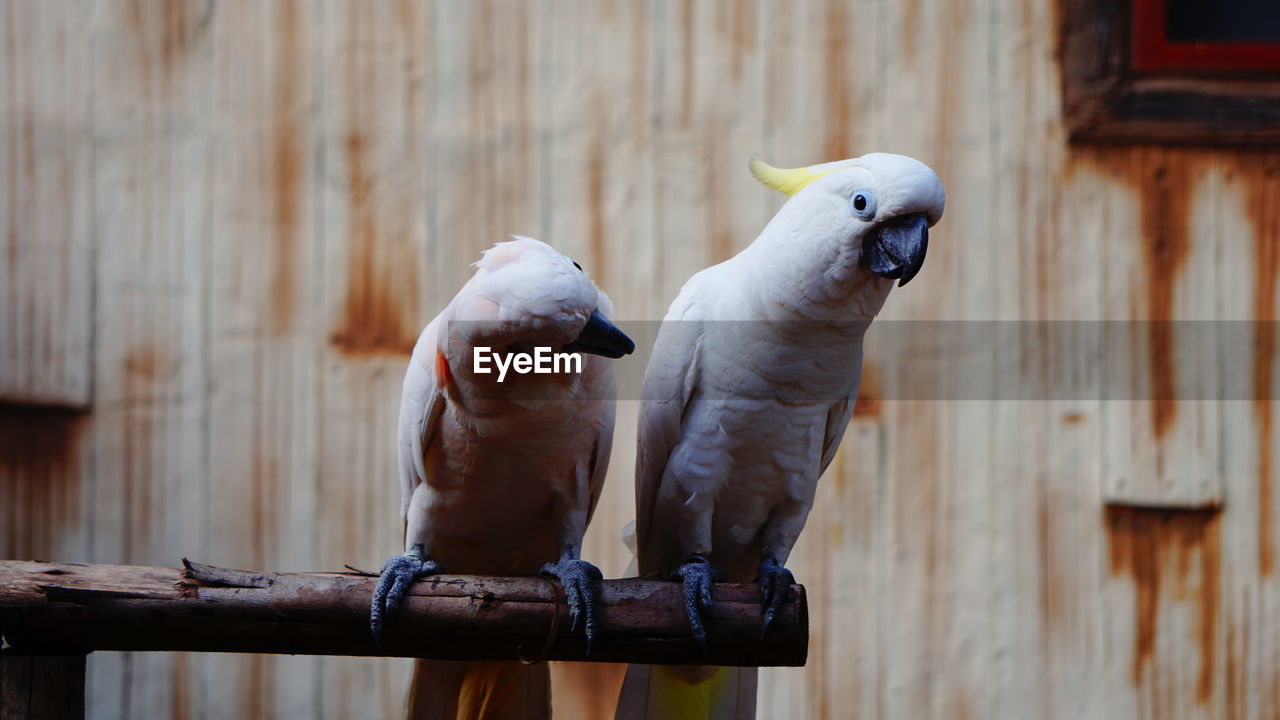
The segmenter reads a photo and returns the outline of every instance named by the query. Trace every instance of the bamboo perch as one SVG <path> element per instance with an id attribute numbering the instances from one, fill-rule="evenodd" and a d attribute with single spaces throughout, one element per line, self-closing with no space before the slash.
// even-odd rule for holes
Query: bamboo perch
<path id="1" fill-rule="evenodd" d="M 638 579 L 604 580 L 599 592 L 598 637 L 588 658 L 581 630 L 573 632 L 560 585 L 541 577 L 437 576 L 417 582 L 388 626 L 381 649 L 374 646 L 369 627 L 369 609 L 376 578 L 350 573 L 298 573 L 258 574 L 187 563 L 187 570 L 152 567 L 0 560 L 0 652 L 69 656 L 96 650 L 234 652 L 418 657 L 465 660 L 555 660 L 756 666 L 802 666 L 806 660 L 808 633 L 807 607 L 802 586 L 794 586 L 794 599 L 783 605 L 767 635 L 761 639 L 760 590 L 755 584 L 720 583 L 713 586 L 705 651 L 690 638 L 678 583 Z"/>

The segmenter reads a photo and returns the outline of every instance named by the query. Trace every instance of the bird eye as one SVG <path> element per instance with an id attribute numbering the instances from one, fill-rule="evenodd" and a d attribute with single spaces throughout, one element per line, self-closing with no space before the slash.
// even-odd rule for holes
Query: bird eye
<path id="1" fill-rule="evenodd" d="M 851 211 L 860 218 L 866 219 L 874 216 L 876 211 L 876 199 L 874 194 L 868 190 L 858 190 L 850 198 L 849 202 Z"/>
<path id="2" fill-rule="evenodd" d="M 576 268 L 580 271 L 582 271 L 582 267 L 579 263 L 575 261 L 571 261 Z"/>

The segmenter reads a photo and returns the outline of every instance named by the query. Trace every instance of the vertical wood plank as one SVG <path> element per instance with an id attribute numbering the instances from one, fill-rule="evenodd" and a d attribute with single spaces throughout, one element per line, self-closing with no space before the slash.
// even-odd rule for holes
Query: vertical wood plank
<path id="1" fill-rule="evenodd" d="M 403 550 L 398 478 L 394 452 L 401 384 L 412 346 L 446 290 L 429 282 L 444 273 L 430 263 L 436 198 L 430 186 L 436 155 L 430 141 L 436 83 L 432 8 L 405 2 L 350 3 L 326 2 L 321 55 L 325 60 L 322 120 L 326 180 L 321 190 L 324 315 L 320 332 L 326 333 L 320 413 L 319 519 L 328 530 L 319 537 L 323 566 L 339 567 L 346 563 L 377 568 L 388 555 Z M 324 658 L 321 671 L 321 706 L 338 716 L 401 716 L 413 663 L 404 660 Z M 459 285 L 468 264 L 451 269 Z"/>
<path id="2" fill-rule="evenodd" d="M 1209 271 L 1217 251 L 1212 231 L 1204 231 L 1205 215 L 1214 213 L 1212 158 L 1202 153 L 1138 148 L 1085 155 L 1108 180 L 1102 237 L 1114 239 L 1102 246 L 1102 307 L 1105 320 L 1103 403 L 1101 409 L 1103 498 L 1109 505 L 1103 518 L 1107 576 L 1102 589 L 1107 661 L 1106 706 L 1139 717 L 1213 717 L 1219 710 L 1217 657 L 1221 550 L 1219 517 L 1212 511 L 1186 511 L 1187 507 L 1215 506 L 1222 496 L 1218 443 L 1219 403 L 1186 400 L 1217 397 L 1216 345 L 1188 335 L 1191 324 L 1171 321 L 1213 317 L 1215 274 Z M 1199 204 L 1179 198 L 1203 198 Z"/>
<path id="3" fill-rule="evenodd" d="M 317 189 L 323 180 L 324 159 L 318 151 L 318 110 L 322 77 L 318 41 L 320 14 L 307 2 L 284 0 L 270 3 L 230 2 L 217 4 L 211 23 L 216 47 L 204 70 L 213 81 L 211 116 L 219 144 L 210 178 L 213 200 L 208 258 L 210 297 L 207 309 L 209 373 L 208 400 L 209 486 L 205 493 L 211 532 L 218 541 L 207 548 L 207 561 L 234 567 L 281 569 L 314 566 L 318 559 L 317 478 L 320 408 L 320 263 Z M 203 672 L 209 687 L 201 713 L 216 718 L 319 713 L 318 658 L 211 655 Z"/>
<path id="4" fill-rule="evenodd" d="M 819 485 L 817 500 L 788 565 L 809 592 L 811 627 L 810 658 L 805 670 L 774 668 L 761 669 L 759 704 L 762 717 L 786 717 L 798 713 L 821 718 L 840 715 L 873 716 L 879 713 L 882 672 L 878 656 L 878 628 L 884 620 L 876 590 L 880 569 L 876 551 L 883 526 L 878 514 L 883 511 L 882 420 L 877 410 L 860 411 L 845 435 L 844 447 Z M 879 129 L 871 113 L 882 79 L 872 68 L 880 44 L 877 3 L 868 2 L 761 3 L 761 41 L 765 49 L 763 103 L 764 147 L 760 152 L 767 161 L 784 166 L 806 165 L 855 156 L 878 149 L 874 140 Z M 749 213 L 753 196 L 760 198 L 760 228 L 786 200 L 772 191 L 755 186 L 734 199 L 735 211 Z M 866 399 L 878 392 L 869 367 L 860 393 L 863 409 L 872 408 Z"/>
<path id="5" fill-rule="evenodd" d="M 558 1 L 531 6 L 527 22 L 527 74 L 538 204 L 536 215 L 546 241 L 577 260 L 612 299 L 617 320 L 660 318 L 671 298 L 662 296 L 654 287 L 658 243 L 655 232 L 654 141 L 657 110 L 658 50 L 666 40 L 659 22 L 663 3 L 648 2 L 584 4 Z M 638 344 L 637 354 L 614 362 L 621 387 L 610 470 L 583 543 L 583 558 L 599 566 L 607 577 L 623 575 L 632 556 L 620 540 L 624 526 L 634 518 L 634 463 L 636 402 L 651 336 L 649 322 L 622 325 Z M 608 664 L 551 663 L 553 716 L 569 718 L 612 717 L 625 668 Z"/>
<path id="6" fill-rule="evenodd" d="M 71 720 L 85 716 L 85 677 L 86 655 L 68 656 L 0 656 L 0 716 L 8 720 Z"/>
<path id="7" fill-rule="evenodd" d="M 0 195 L 5 251 L 0 255 L 0 400 L 87 408 L 91 402 L 93 314 L 93 236 L 90 212 L 92 178 L 90 116 L 92 45 L 89 41 L 92 2 L 7 3 L 3 9 L 0 56 L 6 71 L 0 75 L 0 163 L 5 169 L 4 190 Z"/>
<path id="8" fill-rule="evenodd" d="M 1101 717 L 1103 696 L 1089 670 L 1100 663 L 1095 636 L 1100 633 L 1097 597 L 1101 571 L 1098 487 L 1098 383 L 1095 363 L 1099 289 L 1097 283 L 1100 236 L 1093 178 L 1069 173 L 1056 85 L 1056 67 L 1049 60 L 1057 28 L 1053 8 L 1042 4 L 996 2 L 991 17 L 990 41 L 993 67 L 993 188 L 986 202 L 996 240 L 991 282 L 995 283 L 995 405 L 990 469 L 993 507 L 988 543 L 990 549 L 988 711 L 993 717 L 1027 713 L 1045 717 Z"/>
<path id="9" fill-rule="evenodd" d="M 1000 489 L 1030 475 L 1039 475 L 1035 512 L 1036 600 L 1039 607 L 1039 664 L 1045 676 L 1045 717 L 1084 718 L 1103 715 L 1102 664 L 1103 607 L 1100 596 L 1104 549 L 1100 523 L 1101 492 L 1100 375 L 1096 367 L 1101 295 L 1097 265 L 1102 236 L 1094 208 L 1099 190 L 1094 174 L 1071 174 L 1063 169 L 1069 160 L 1058 155 L 1022 183 L 1049 190 L 1040 196 L 1055 228 L 1050 242 L 1038 245 L 1035 276 L 1047 265 L 1058 269 L 1051 272 L 1052 284 L 1043 293 L 1049 339 L 1040 350 L 1047 359 L 1039 385 L 1045 387 L 1049 397 L 1034 414 L 1024 407 L 1024 422 L 1036 422 L 1045 441 L 1037 447 L 1025 448 L 1020 470 L 1001 479 Z M 1055 101 L 1042 96 L 1040 107 L 1054 114 L 1040 121 L 1052 123 L 1049 143 L 1062 132 Z M 993 613 L 992 625 L 1000 621 Z"/>
<path id="10" fill-rule="evenodd" d="M 654 288 L 669 304 L 688 277 L 701 268 L 723 261 L 753 241 L 762 229 L 764 217 L 757 212 L 734 212 L 739 198 L 758 198 L 759 188 L 745 166 L 750 154 L 764 146 L 764 127 L 760 116 L 764 95 L 763 53 L 759 39 L 763 5 L 759 2 L 727 2 L 723 0 L 674 0 L 662 3 L 656 19 L 661 45 L 656 48 L 658 83 L 656 89 L 655 163 L 656 241 L 660 243 L 658 275 L 660 281 Z"/>
<path id="11" fill-rule="evenodd" d="M 209 546 L 205 426 L 208 374 L 204 311 L 210 234 L 212 129 L 209 123 L 212 79 L 206 71 L 212 52 L 209 6 L 196 0 L 169 3 L 102 1 L 95 12 L 92 71 L 94 144 L 93 209 L 96 269 L 93 460 L 82 482 L 89 498 L 92 557 L 97 561 L 175 564 L 182 553 Z M 194 696 L 178 692 L 184 672 L 176 654 L 100 654 L 93 657 L 89 704 L 100 717 L 153 716 L 194 712 Z"/>
<path id="12" fill-rule="evenodd" d="M 1223 390 L 1221 439 L 1225 498 L 1222 516 L 1221 644 L 1217 655 L 1222 658 L 1221 716 L 1260 718 L 1280 713 L 1280 652 L 1275 615 L 1269 611 L 1279 596 L 1275 570 L 1277 501 L 1273 487 L 1277 477 L 1273 458 L 1280 441 L 1275 425 L 1277 360 L 1275 351 L 1276 277 L 1280 270 L 1280 218 L 1271 199 L 1280 189 L 1280 160 L 1275 153 L 1238 153 L 1225 155 L 1220 163 L 1215 228 L 1220 250 L 1217 256 L 1217 309 L 1222 322 L 1220 376 Z"/>
<path id="13" fill-rule="evenodd" d="M 543 209 L 539 203 L 539 183 L 560 180 L 537 173 L 536 141 L 532 123 L 534 70 L 531 30 L 535 16 L 527 4 L 486 0 L 462 5 L 442 4 L 434 8 L 431 32 L 432 74 L 430 137 L 433 152 L 430 177 L 433 234 L 430 285 L 433 314 L 443 308 L 461 286 L 482 251 L 514 234 L 539 234 Z"/>
<path id="14" fill-rule="evenodd" d="M 874 20 L 879 36 L 871 71 L 878 75 L 875 106 L 864 113 L 874 127 L 875 149 L 912 155 L 930 165 L 941 177 L 948 196 L 945 218 L 931 233 L 930 253 L 924 269 L 912 286 L 894 291 L 867 342 L 881 340 L 893 349 L 873 361 L 891 402 L 882 403 L 886 448 L 885 519 L 879 550 L 882 569 L 881 604 L 894 610 L 880 625 L 882 713 L 888 717 L 983 716 L 985 709 L 987 615 L 979 610 L 987 584 L 974 581 L 987 571 L 987 549 L 969 539 L 990 536 L 992 503 L 987 494 L 990 472 L 974 471 L 989 465 L 990 447 L 974 429 L 991 425 L 991 406 L 981 396 L 972 402 L 950 402 L 964 386 L 949 358 L 962 357 L 989 368 L 990 346 L 966 346 L 966 335 L 951 323 L 961 317 L 990 317 L 995 296 L 974 279 L 991 271 L 964 272 L 964 267 L 990 268 L 995 252 L 986 241 L 993 221 L 980 193 L 992 172 L 989 145 L 991 116 L 985 104 L 959 102 L 964 97 L 990 97 L 988 14 L 982 3 L 905 3 L 885 6 Z M 923 331 L 917 321 L 941 321 L 942 337 Z"/>

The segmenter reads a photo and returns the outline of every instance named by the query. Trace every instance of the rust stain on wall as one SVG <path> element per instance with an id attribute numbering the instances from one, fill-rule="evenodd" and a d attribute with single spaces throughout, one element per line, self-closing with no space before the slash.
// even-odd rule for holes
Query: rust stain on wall
<path id="1" fill-rule="evenodd" d="M 137 36 L 136 48 L 139 54 L 145 93 L 150 95 L 152 87 L 153 58 L 158 59 L 159 86 L 164 93 L 172 92 L 174 85 L 174 74 L 178 65 L 188 54 L 195 40 L 208 22 L 208 12 L 195 12 L 196 0 L 132 0 L 127 12 L 131 27 Z"/>
<path id="2" fill-rule="evenodd" d="M 150 542 L 153 530 L 152 510 L 156 500 L 163 502 L 163 497 L 157 497 L 158 491 L 152 487 L 156 477 L 156 438 L 160 415 L 150 408 L 147 397 L 129 397 L 126 401 L 128 409 L 123 415 L 122 430 L 123 439 L 122 476 L 123 511 L 120 526 L 124 538 L 122 559 L 127 562 L 143 562 L 151 548 Z"/>
<path id="3" fill-rule="evenodd" d="M 903 4 L 903 24 L 901 30 L 901 42 L 904 56 L 909 58 L 914 55 L 916 38 L 919 34 L 919 0 L 905 0 Z M 952 28 L 947 28 L 943 32 L 949 32 Z"/>
<path id="4" fill-rule="evenodd" d="M 514 71 L 517 75 L 516 84 L 516 113 L 515 117 L 516 135 L 515 149 L 516 160 L 513 172 L 502 172 L 503 187 L 499 189 L 502 197 L 514 197 L 526 188 L 525 182 L 530 176 L 529 169 L 530 127 L 536 116 L 530 111 L 529 88 L 531 84 L 530 67 L 534 66 L 536 58 L 531 55 L 529 47 L 530 25 L 528 18 L 528 6 L 520 2 L 515 9 L 516 45 Z M 597 126 L 602 128 L 608 126 L 601 110 Z"/>
<path id="5" fill-rule="evenodd" d="M 947 598 L 944 591 L 954 567 L 950 561 L 952 530 L 955 520 L 950 511 L 953 493 L 946 481 L 950 474 L 942 469 L 938 452 L 942 444 L 941 419 L 929 402 L 905 401 L 895 404 L 894 431 L 887 435 L 889 456 L 894 458 L 891 471 L 896 480 L 891 503 L 893 516 L 887 527 L 891 537 L 886 540 L 895 546 L 894 573 L 901 573 L 913 589 L 913 597 L 902 620 L 919 628 L 913 632 L 916 651 L 926 658 L 944 657 Z M 814 597 L 823 597 L 815 591 Z"/>
<path id="6" fill-rule="evenodd" d="M 274 716 L 275 662 L 271 656 L 260 654 L 250 654 L 242 666 L 242 681 L 243 695 L 241 699 L 242 710 L 240 716 L 244 718 L 262 718 Z"/>
<path id="7" fill-rule="evenodd" d="M 734 10 L 732 22 L 732 36 L 738 56 L 755 48 L 756 22 L 756 5 L 752 3 L 740 3 L 735 1 L 729 3 L 730 7 Z"/>
<path id="8" fill-rule="evenodd" d="M 1213 154 L 1194 150 L 1137 147 L 1118 149 L 1072 149 L 1066 172 L 1075 172 L 1083 165 L 1090 165 L 1111 178 L 1124 182 L 1135 191 L 1139 204 L 1142 273 L 1140 288 L 1135 281 L 1135 292 L 1145 292 L 1145 318 L 1136 306 L 1131 311 L 1132 318 L 1146 320 L 1151 382 L 1151 419 L 1154 438 L 1158 443 L 1173 428 L 1178 408 L 1173 328 L 1175 288 L 1190 255 L 1189 222 L 1195 204 L 1191 202 L 1196 183 L 1213 160 Z"/>
<path id="9" fill-rule="evenodd" d="M 1245 210 L 1254 227 L 1254 271 L 1253 319 L 1255 323 L 1253 381 L 1253 400 L 1259 455 L 1258 480 L 1259 485 L 1258 502 L 1259 537 L 1258 550 L 1260 571 L 1264 577 L 1273 573 L 1275 564 L 1274 513 L 1274 450 L 1272 441 L 1274 402 L 1274 368 L 1277 348 L 1276 325 L 1277 276 L 1280 271 L 1280 212 L 1277 208 L 1277 201 L 1280 197 L 1280 154 L 1241 153 L 1236 159 L 1234 172 L 1239 174 L 1246 192 Z"/>
<path id="10" fill-rule="evenodd" d="M 946 625 L 946 599 L 943 592 L 952 569 L 949 552 L 953 517 L 948 511 L 951 493 L 942 484 L 945 473 L 941 472 L 937 453 L 933 451 L 940 441 L 939 419 L 935 413 L 925 409 L 926 403 L 914 403 L 916 418 L 915 426 L 923 435 L 930 449 L 924 452 L 919 467 L 923 479 L 918 492 L 923 492 L 926 508 L 922 518 L 926 524 L 925 591 L 927 600 L 924 624 L 924 650 L 927 657 L 939 657 L 943 655 L 944 634 L 942 630 Z"/>
<path id="11" fill-rule="evenodd" d="M 151 44 L 146 22 L 147 16 L 142 7 L 143 0 L 133 0 L 128 9 L 128 15 L 131 26 L 137 36 L 136 49 L 138 53 L 144 94 L 148 97 L 152 95 L 152 65 L 150 45 Z"/>
<path id="12" fill-rule="evenodd" d="M 269 428 L 263 427 L 261 423 L 255 421 L 256 431 L 252 451 L 252 470 L 253 480 L 250 501 L 250 539 L 252 558 L 255 567 L 264 567 L 267 562 L 268 543 L 278 525 L 275 521 L 279 480 L 278 466 L 274 458 L 268 457 L 262 438 L 269 433 Z"/>
<path id="13" fill-rule="evenodd" d="M 274 81 L 275 112 L 274 116 L 272 200 L 276 233 L 276 252 L 272 290 L 271 328 L 276 333 L 284 333 L 291 324 L 296 296 L 295 270 L 300 198 L 301 152 L 298 113 L 305 111 L 300 102 L 299 82 L 300 45 L 298 36 L 296 0 L 287 0 L 280 5 L 281 12 L 280 29 Z"/>
<path id="14" fill-rule="evenodd" d="M 416 265 L 411 258 L 397 257 L 395 231 L 384 232 L 380 222 L 374 189 L 374 176 L 368 165 L 369 139 L 375 136 L 371 129 L 372 121 L 367 115 L 376 106 L 372 94 L 375 82 L 373 62 L 357 49 L 361 43 L 362 12 L 353 4 L 349 19 L 352 51 L 346 61 L 348 129 L 344 147 L 348 174 L 350 211 L 347 292 L 338 329 L 330 337 L 337 350 L 349 355 L 410 354 L 419 334 L 406 318 L 406 310 L 417 307 L 417 288 L 414 274 Z M 390 253 L 383 245 L 390 244 Z"/>
<path id="15" fill-rule="evenodd" d="M 943 29 L 940 35 L 935 74 L 937 79 L 936 92 L 938 105 L 934 113 L 934 134 L 937 150 L 931 164 L 946 187 L 954 187 L 950 173 L 952 166 L 951 158 L 957 124 L 950 117 L 952 109 L 963 105 L 960 95 L 963 88 L 960 74 L 968 64 L 959 49 L 963 38 L 965 3 L 956 0 L 943 5 Z M 939 250 L 949 255 L 951 243 L 939 243 Z"/>
<path id="16" fill-rule="evenodd" d="M 425 71 L 423 54 L 425 50 L 418 17 L 417 6 L 412 0 L 397 0 L 396 11 L 399 37 L 405 57 L 404 78 L 404 89 L 407 132 L 406 140 L 412 145 L 416 144 L 419 125 L 417 98 L 421 90 L 420 84 L 421 74 Z"/>
<path id="17" fill-rule="evenodd" d="M 7 244 L 10 257 L 17 258 L 19 236 L 20 210 L 23 206 L 20 201 L 19 190 L 30 183 L 23 183 L 18 148 L 31 152 L 29 131 L 32 126 L 29 120 L 23 123 L 16 122 L 14 116 L 5 121 L 8 150 L 6 166 L 7 224 Z M 7 111 L 11 113 L 23 108 L 23 114 L 29 118 L 28 104 L 20 101 L 20 81 L 23 77 L 16 59 L 17 51 L 17 37 L 15 31 L 14 4 L 6 3 L 4 7 L 5 19 L 5 42 L 7 77 L 5 102 Z M 26 126 L 28 133 L 26 147 L 21 142 L 19 128 Z M 10 265 L 10 271 L 14 273 L 15 263 Z"/>
<path id="18" fill-rule="evenodd" d="M 469 125 L 465 146 L 468 157 L 475 160 L 461 163 L 456 185 L 462 192 L 448 192 L 441 230 L 466 239 L 467 244 L 477 251 L 499 236 L 497 228 L 507 229 L 502 223 L 503 209 L 500 202 L 496 208 L 491 200 L 496 194 L 495 140 L 498 117 L 498 102 L 494 79 L 498 57 L 496 48 L 497 42 L 493 25 L 494 9 L 492 0 L 481 0 L 470 4 L 468 59 L 470 83 L 465 93 L 467 116 L 455 116 Z"/>
<path id="19" fill-rule="evenodd" d="M 5 530 L 0 536 L 0 558 L 51 559 L 55 541 L 62 536 L 62 528 L 78 525 L 80 512 L 79 466 L 89 416 L 65 410 L 0 404 L 0 517 Z"/>
<path id="20" fill-rule="evenodd" d="M 733 254 L 732 240 L 724 190 L 721 185 L 721 175 L 718 162 L 721 155 L 721 143 L 717 126 L 712 122 L 708 122 L 704 135 L 705 141 L 703 168 L 703 204 L 705 229 L 709 243 L 711 262 L 716 263 L 726 260 Z"/>
<path id="21" fill-rule="evenodd" d="M 163 348 L 148 344 L 137 347 L 126 355 L 123 362 L 124 370 L 124 395 L 133 403 L 144 401 L 156 396 L 165 385 L 175 379 L 179 374 L 181 366 L 180 360 L 172 356 Z"/>
<path id="22" fill-rule="evenodd" d="M 1163 437 L 1173 425 L 1177 410 L 1175 379 L 1173 320 L 1174 287 L 1189 255 L 1190 248 L 1188 235 L 1189 215 L 1194 205 L 1190 202 L 1200 163 L 1190 162 L 1186 152 L 1147 151 L 1143 169 L 1136 185 L 1139 191 L 1144 275 L 1146 289 L 1152 381 L 1152 426 L 1157 440 Z"/>
<path id="23" fill-rule="evenodd" d="M 729 40 L 730 70 L 732 80 L 737 81 L 742 78 L 744 62 L 748 53 L 753 49 L 755 42 L 756 3 L 744 3 L 737 0 L 719 0 L 716 6 L 715 23 L 718 34 Z"/>
<path id="24" fill-rule="evenodd" d="M 844 465 L 845 461 L 844 455 L 845 450 L 842 442 L 828 469 L 831 475 L 832 483 L 837 497 L 843 498 L 847 482 Z M 841 546 L 843 542 L 843 524 L 839 522 L 833 522 L 831 543 L 836 546 Z M 848 430 L 845 432 L 847 438 Z"/>
<path id="25" fill-rule="evenodd" d="M 340 327 L 332 336 L 332 342 L 341 352 L 353 355 L 410 354 L 416 341 L 416 334 L 402 316 L 401 304 L 392 293 L 397 290 L 404 291 L 403 305 L 416 305 L 416 287 L 411 283 L 398 283 L 390 275 L 412 273 L 413 262 L 402 262 L 399 273 L 376 262 L 378 239 L 377 218 L 372 197 L 372 182 L 365 169 L 363 136 L 354 130 L 348 135 L 346 145 L 349 171 L 352 226 L 348 252 L 349 273 L 347 294 Z"/>
<path id="26" fill-rule="evenodd" d="M 189 653 L 174 653 L 170 676 L 170 681 L 172 692 L 172 699 L 170 709 L 170 720 L 190 720 L 191 714 L 192 695 Z"/>
<path id="27" fill-rule="evenodd" d="M 853 417 L 878 417 L 881 412 L 881 401 L 883 396 L 878 368 L 870 362 L 864 361 L 857 395 L 852 413 Z"/>
<path id="28" fill-rule="evenodd" d="M 399 27 L 399 36 L 404 56 L 403 73 L 403 93 L 404 97 L 406 157 L 415 158 L 410 162 L 421 162 L 420 157 L 416 151 L 420 144 L 420 134 L 425 135 L 426 124 L 422 115 L 425 105 L 420 98 L 426 93 L 431 69 L 427 61 L 428 46 L 424 36 L 425 23 L 420 19 L 432 16 L 427 7 L 422 7 L 422 16 L 418 13 L 419 5 L 412 0 L 397 0 L 397 19 Z"/>
<path id="29" fill-rule="evenodd" d="M 1262 683 L 1265 689 L 1260 717 L 1269 718 L 1275 718 L 1280 717 L 1280 668 L 1276 668 L 1276 664 L 1272 664 L 1272 666 L 1261 671 L 1269 676 Z"/>
<path id="30" fill-rule="evenodd" d="M 605 236 L 604 150 L 606 125 L 604 121 L 604 101 L 602 92 L 597 86 L 593 103 L 595 120 L 592 139 L 588 151 L 586 180 L 587 184 L 588 239 L 592 254 L 591 261 L 595 274 L 601 275 L 606 271 L 607 265 Z"/>
<path id="31" fill-rule="evenodd" d="M 1225 700 L 1226 718 L 1241 718 L 1241 703 L 1244 697 L 1245 688 L 1239 664 L 1244 657 L 1245 649 L 1241 647 L 1241 636 L 1247 636 L 1247 632 L 1242 633 L 1239 627 L 1239 618 L 1233 618 L 1234 613 L 1229 612 L 1226 621 L 1224 649 L 1225 673 Z M 1245 615 L 1247 628 L 1247 611 Z"/>
<path id="32" fill-rule="evenodd" d="M 826 11 L 826 30 L 825 45 L 826 67 L 826 94 L 829 110 L 826 114 L 827 130 L 824 142 L 824 161 L 848 158 L 852 153 L 850 132 L 853 124 L 853 112 L 847 75 L 848 61 L 846 50 L 849 43 L 845 2 L 841 0 L 828 0 Z"/>
<path id="33" fill-rule="evenodd" d="M 172 69 L 177 59 L 187 51 L 190 41 L 189 3 L 182 0 L 167 0 L 160 3 L 160 16 L 162 24 L 160 51 L 161 62 L 167 76 L 171 77 Z"/>
<path id="34" fill-rule="evenodd" d="M 638 148 L 644 148 L 642 144 L 646 136 L 649 94 L 648 89 L 648 38 L 649 26 L 646 3 L 632 3 L 634 16 L 630 23 L 632 34 L 632 50 L 630 68 L 632 76 L 629 111 L 632 124 L 632 131 Z"/>
<path id="35" fill-rule="evenodd" d="M 1105 523 L 1110 551 L 1110 570 L 1112 575 L 1129 574 L 1134 584 L 1135 641 L 1131 677 L 1135 685 L 1141 683 L 1143 667 L 1153 660 L 1159 614 L 1163 605 L 1176 600 L 1190 600 L 1196 604 L 1197 615 L 1195 644 L 1199 646 L 1200 672 L 1196 687 L 1196 700 L 1204 704 L 1213 693 L 1218 609 L 1220 598 L 1220 563 L 1221 559 L 1219 515 L 1216 511 L 1174 511 L 1112 506 L 1105 510 Z M 1194 586 L 1191 582 L 1193 560 L 1197 567 Z"/>
<path id="36" fill-rule="evenodd" d="M 1041 640 L 1044 647 L 1049 648 L 1048 634 L 1062 623 L 1063 605 L 1070 593 L 1070 585 L 1060 575 L 1060 564 L 1057 559 L 1054 539 L 1062 536 L 1062 529 L 1059 525 L 1058 502 L 1045 488 L 1047 478 L 1041 477 L 1036 481 L 1040 489 L 1036 499 L 1036 516 L 1038 571 L 1038 589 L 1041 617 Z"/>
<path id="37" fill-rule="evenodd" d="M 693 0 L 683 0 L 680 17 L 682 40 L 681 71 L 682 77 L 680 115 L 680 126 L 687 129 L 691 125 L 695 87 L 694 60 L 694 37 L 695 29 L 693 13 Z"/>

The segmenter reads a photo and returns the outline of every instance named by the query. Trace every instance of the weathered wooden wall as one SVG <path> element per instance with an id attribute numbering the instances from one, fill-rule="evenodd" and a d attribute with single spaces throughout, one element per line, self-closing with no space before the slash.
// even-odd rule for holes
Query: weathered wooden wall
<path id="1" fill-rule="evenodd" d="M 887 320 L 1274 320 L 1280 253 L 1280 155 L 1233 151 L 1067 147 L 1061 121 L 1052 0 L 681 0 L 617 1 L 3 0 L 0 18 L 0 230 L 0 468 L 0 557 L 175 565 L 182 555 L 222 565 L 295 570 L 377 565 L 399 542 L 392 442 L 402 367 L 417 331 L 456 290 L 480 250 L 512 231 L 542 237 L 578 258 L 612 295 L 623 319 L 657 319 L 689 274 L 746 246 L 782 201 L 751 182 L 744 161 L 754 151 L 779 164 L 803 164 L 885 149 L 921 157 L 943 176 L 949 203 L 921 278 L 889 300 Z M 1276 717 L 1280 712 L 1280 579 L 1276 578 L 1275 335 L 1265 329 L 1240 376 L 1207 373 L 1228 349 L 1171 335 L 1187 326 L 1156 325 L 1136 338 L 1131 377 L 1158 392 L 1185 377 L 1247 388 L 1226 402 L 1102 399 L 1095 356 L 1070 343 L 1016 333 L 1009 344 L 967 348 L 998 377 L 1024 383 L 1075 374 L 1087 391 L 1059 399 L 894 400 L 892 388 L 930 373 L 951 347 L 872 360 L 858 412 L 790 565 L 812 593 L 813 644 L 808 668 L 763 673 L 761 717 Z M 405 662 L 332 658 L 96 654 L 89 662 L 92 717 L 394 717 L 409 678 Z M 615 576 L 628 561 L 618 533 L 630 516 L 635 404 L 621 410 L 613 470 L 585 554 Z M 559 717 L 605 717 L 611 710 L 619 668 L 581 666 L 556 669 Z M 1189 499 L 1222 501 L 1220 512 L 1139 508 Z"/>

